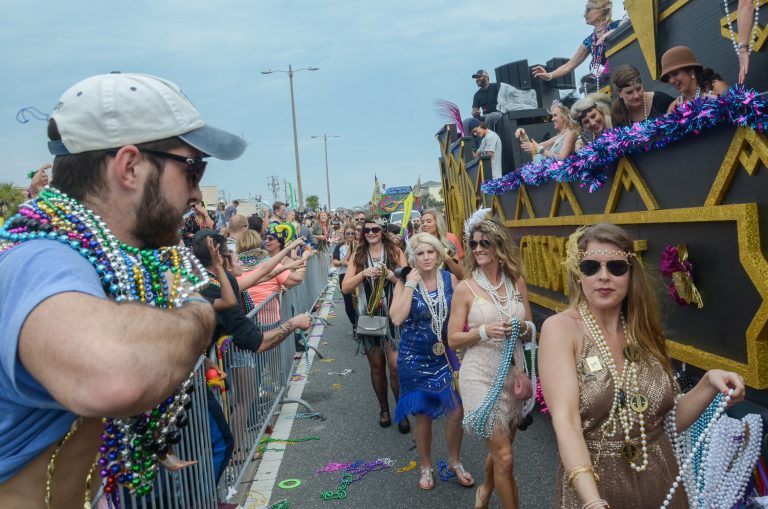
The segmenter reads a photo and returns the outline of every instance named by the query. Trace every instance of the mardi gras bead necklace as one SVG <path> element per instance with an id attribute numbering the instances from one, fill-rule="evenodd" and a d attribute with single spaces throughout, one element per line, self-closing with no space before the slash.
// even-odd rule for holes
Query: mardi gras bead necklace
<path id="1" fill-rule="evenodd" d="M 436 287 L 434 298 L 427 288 L 423 278 L 419 280 L 418 287 L 421 295 L 429 310 L 431 318 L 431 329 L 436 336 L 436 341 L 433 345 L 432 350 L 435 356 L 442 356 L 445 352 L 445 348 L 441 338 L 444 325 L 447 318 L 449 309 L 445 295 L 444 282 L 439 270 L 436 274 Z"/>
<path id="2" fill-rule="evenodd" d="M 752 52 L 758 39 L 759 23 L 759 16 L 760 4 L 759 0 L 754 0 L 753 4 L 754 12 L 754 18 L 752 27 L 749 33 L 747 49 L 748 54 Z M 733 20 L 731 19 L 728 4 L 728 0 L 723 0 L 725 16 L 728 26 L 730 38 L 737 56 L 738 56 L 740 48 L 744 47 L 739 44 L 733 29 Z"/>
<path id="3" fill-rule="evenodd" d="M 579 306 L 580 314 L 597 348 L 601 362 L 607 367 L 614 385 L 614 394 L 611 409 L 606 420 L 602 425 L 603 437 L 611 437 L 615 435 L 619 424 L 624 436 L 624 444 L 621 449 L 621 455 L 637 473 L 644 471 L 648 465 L 647 439 L 644 416 L 649 404 L 646 396 L 640 393 L 637 372 L 641 354 L 639 349 L 628 333 L 625 318 L 620 316 L 627 345 L 624 349 L 624 365 L 621 376 L 619 375 L 611 352 L 601 328 L 585 303 Z M 632 439 L 630 434 L 636 421 L 638 425 L 640 449 Z"/>
<path id="4" fill-rule="evenodd" d="M 488 438 L 492 435 L 495 425 L 495 419 L 500 403 L 500 396 L 512 363 L 520 328 L 520 322 L 512 316 L 513 288 L 511 283 L 503 272 L 500 285 L 494 288 L 481 269 L 476 269 L 473 273 L 473 277 L 480 287 L 488 293 L 494 303 L 500 321 L 512 321 L 512 330 L 510 335 L 504 342 L 501 354 L 501 358 L 494 377 L 488 391 L 478 407 L 466 413 L 463 421 L 463 425 L 474 430 L 481 437 Z M 507 293 L 505 306 L 501 304 L 497 290 L 502 284 L 505 288 Z"/>
<path id="5" fill-rule="evenodd" d="M 245 272 L 249 272 L 254 269 L 259 265 L 269 260 L 271 256 L 261 249 L 252 249 L 238 254 L 238 257 Z"/>
<path id="6" fill-rule="evenodd" d="M 190 295 L 209 283 L 205 270 L 186 248 L 172 247 L 157 249 L 142 249 L 126 245 L 118 240 L 99 217 L 79 202 L 54 188 L 48 187 L 42 191 L 38 198 L 22 205 L 18 213 L 0 228 L 0 252 L 32 240 L 47 240 L 58 241 L 79 253 L 93 266 L 99 277 L 106 295 L 118 302 L 138 301 L 161 308 L 179 308 Z M 189 378 L 161 404 L 146 413 L 128 418 L 105 418 L 97 460 L 99 474 L 105 483 L 104 490 L 114 504 L 119 505 L 119 484 L 141 497 L 150 492 L 158 470 L 158 460 L 164 458 L 170 447 L 182 440 L 178 428 L 184 428 L 189 421 L 184 411 L 190 408 L 193 383 L 191 373 Z M 78 420 L 50 457 L 46 487 L 46 499 L 49 506 L 52 478 L 58 453 L 77 428 Z M 86 505 L 90 504 L 90 481 L 86 493 Z"/>

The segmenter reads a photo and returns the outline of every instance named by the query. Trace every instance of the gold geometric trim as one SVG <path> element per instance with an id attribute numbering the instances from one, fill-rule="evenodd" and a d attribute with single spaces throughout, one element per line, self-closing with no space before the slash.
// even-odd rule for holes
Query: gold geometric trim
<path id="1" fill-rule="evenodd" d="M 582 210 L 569 184 L 559 181 L 554 191 L 553 199 L 550 210 L 549 217 L 557 217 L 559 212 L 560 205 L 563 201 L 567 201 L 570 205 L 574 215 L 578 216 L 583 214 Z"/>
<path id="2" fill-rule="evenodd" d="M 518 189 L 518 194 L 515 207 L 514 220 L 518 220 L 522 219 L 523 206 L 528 214 L 530 220 L 536 218 L 534 211 L 531 201 L 526 189 L 525 185 L 521 185 Z"/>
<path id="3" fill-rule="evenodd" d="M 750 176 L 754 176 L 759 168 L 758 163 L 762 162 L 762 166 L 768 167 L 768 139 L 765 135 L 744 127 L 739 127 L 734 135 L 733 139 L 724 157 L 720 168 L 704 204 L 706 206 L 713 206 L 721 204 L 739 167 L 743 167 Z"/>
<path id="4" fill-rule="evenodd" d="M 629 192 L 635 187 L 647 209 L 648 210 L 655 210 L 659 209 L 659 205 L 642 177 L 630 159 L 624 157 L 619 162 L 617 171 L 614 177 L 612 187 L 605 208 L 605 214 L 614 213 L 618 204 L 618 201 L 622 193 L 620 186 L 623 186 L 625 191 Z"/>
<path id="5" fill-rule="evenodd" d="M 619 43 L 610 48 L 605 54 L 608 58 L 638 39 L 636 33 L 633 34 L 624 39 Z M 689 2 L 691 0 L 679 0 L 659 14 L 659 22 L 663 21 Z"/>
<path id="6" fill-rule="evenodd" d="M 624 3 L 625 10 L 631 20 L 634 32 L 636 34 L 641 51 L 644 57 L 651 79 L 655 80 L 658 79 L 658 70 L 656 40 L 658 25 L 658 2 L 654 1 L 640 0 L 625 0 Z"/>
<path id="7" fill-rule="evenodd" d="M 729 22 L 732 23 L 736 23 L 738 12 L 735 10 L 729 13 L 728 17 L 724 17 L 720 19 L 721 33 L 722 37 L 730 41 L 731 41 L 730 31 L 728 27 Z M 768 30 L 765 26 L 761 26 L 758 22 L 758 26 L 756 29 L 757 38 L 753 48 L 754 52 L 759 52 L 762 48 L 768 38 Z M 768 4 L 768 0 L 759 0 L 759 7 Z M 739 33 L 735 29 L 734 34 Z"/>
<path id="8" fill-rule="evenodd" d="M 712 222 L 735 222 L 740 263 L 761 298 L 761 303 L 747 329 L 744 337 L 747 349 L 747 363 L 740 362 L 671 340 L 667 341 L 672 357 L 703 369 L 724 369 L 734 371 L 742 375 L 749 386 L 758 389 L 768 388 L 768 264 L 761 248 L 761 236 L 757 203 L 718 206 L 619 213 L 614 213 L 607 219 L 616 224 L 658 224 Z M 504 222 L 508 227 L 578 226 L 607 220 L 601 213 L 581 216 L 568 216 Z M 532 302 L 548 300 L 554 302 L 550 297 L 536 293 L 535 288 L 529 288 L 528 293 Z"/>

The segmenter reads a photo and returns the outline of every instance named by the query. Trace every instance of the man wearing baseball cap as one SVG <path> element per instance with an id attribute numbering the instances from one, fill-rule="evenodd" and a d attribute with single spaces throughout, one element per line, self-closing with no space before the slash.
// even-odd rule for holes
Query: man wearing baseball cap
<path id="1" fill-rule="evenodd" d="M 472 117 L 463 120 L 465 134 L 469 135 L 476 126 L 481 122 L 485 122 L 488 127 L 493 130 L 497 121 L 502 117 L 502 113 L 498 111 L 497 106 L 500 83 L 490 83 L 489 73 L 485 70 L 481 69 L 472 75 L 479 89 L 474 93 L 472 108 Z M 480 140 L 476 139 L 474 150 L 477 150 Z"/>
<path id="2" fill-rule="evenodd" d="M 155 76 L 116 73 L 89 77 L 64 92 L 48 121 L 49 149 L 54 156 L 52 183 L 0 228 L 0 328 L 4 335 L 0 348 L 0 495 L 3 508 L 82 507 L 87 499 L 86 478 L 100 452 L 93 476 L 106 482 L 107 493 L 118 493 L 121 484 L 140 495 L 148 493 L 158 465 L 124 460 L 143 444 L 152 443 L 154 457 L 162 458 L 177 438 L 175 426 L 152 426 L 150 421 L 175 422 L 181 428 L 186 400 L 183 389 L 192 383 L 187 378 L 211 337 L 214 315 L 210 304 L 196 293 L 207 284 L 207 274 L 186 248 L 178 248 L 181 216 L 202 198 L 199 185 L 209 157 L 228 160 L 241 156 L 247 144 L 243 139 L 208 125 L 176 84 Z M 130 474 L 137 466 L 142 473 Z"/>

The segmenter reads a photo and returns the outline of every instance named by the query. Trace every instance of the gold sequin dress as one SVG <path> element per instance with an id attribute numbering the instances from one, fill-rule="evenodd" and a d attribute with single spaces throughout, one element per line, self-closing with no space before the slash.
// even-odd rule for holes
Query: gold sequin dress
<path id="1" fill-rule="evenodd" d="M 583 433 L 596 473 L 600 476 L 599 493 L 614 509 L 658 509 L 664 500 L 678 472 L 674 452 L 664 430 L 664 418 L 673 407 L 676 390 L 660 363 L 654 358 L 640 360 L 638 371 L 638 384 L 641 391 L 648 399 L 648 408 L 644 413 L 647 438 L 648 466 L 644 472 L 635 472 L 621 454 L 621 449 L 624 444 L 624 434 L 619 422 L 614 437 L 604 439 L 601 427 L 607 418 L 613 401 L 614 385 L 609 371 L 605 365 L 598 371 L 590 371 L 587 360 L 594 361 L 594 357 L 599 358 L 599 352 L 594 339 L 585 336 L 583 349 L 577 368 L 580 400 L 579 405 Z M 578 495 L 568 484 L 562 463 L 559 464 L 555 507 L 562 509 L 580 509 L 583 505 Z M 685 509 L 689 507 L 682 482 L 673 496 L 670 508 Z M 629 435 L 632 440 L 639 443 L 639 431 L 636 423 Z M 598 461 L 597 453 L 600 448 L 601 452 Z"/>
<path id="2" fill-rule="evenodd" d="M 481 341 L 469 347 L 466 351 L 461 365 L 459 377 L 460 393 L 465 414 L 480 406 L 494 379 L 501 358 L 504 343 L 500 341 Z M 514 353 L 514 365 L 510 368 L 501 393 L 499 405 L 494 424 L 494 429 L 510 434 L 510 430 L 515 430 L 522 416 L 522 410 L 525 402 L 514 398 L 514 376 L 523 370 L 523 341 L 517 341 Z M 463 281 L 470 289 L 474 298 L 467 318 L 468 328 L 476 328 L 483 324 L 489 324 L 500 320 L 494 303 L 489 300 L 473 279 Z M 516 286 L 512 312 L 514 317 L 521 321 L 525 319 L 525 309 Z"/>

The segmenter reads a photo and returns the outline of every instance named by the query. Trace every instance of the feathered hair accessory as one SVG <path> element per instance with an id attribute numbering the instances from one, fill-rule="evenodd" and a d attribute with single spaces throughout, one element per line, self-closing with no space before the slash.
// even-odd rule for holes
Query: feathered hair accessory
<path id="1" fill-rule="evenodd" d="M 570 235 L 566 244 L 566 258 L 563 264 L 568 271 L 574 274 L 578 277 L 584 277 L 579 267 L 579 264 L 584 253 L 580 250 L 578 246 L 580 239 L 588 228 L 588 226 L 580 226 L 575 232 Z"/>
<path id="2" fill-rule="evenodd" d="M 465 221 L 464 228 L 465 237 L 470 240 L 472 232 L 477 226 L 485 220 L 487 215 L 493 210 L 489 208 L 480 208 L 475 212 Z"/>
<path id="3" fill-rule="evenodd" d="M 465 136 L 462 117 L 458 106 L 450 101 L 439 99 L 435 101 L 435 109 L 439 116 L 450 123 L 455 123 L 462 136 Z"/>

